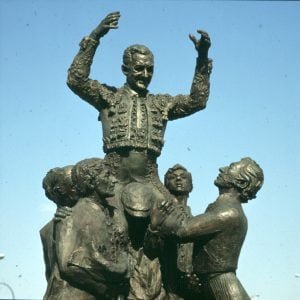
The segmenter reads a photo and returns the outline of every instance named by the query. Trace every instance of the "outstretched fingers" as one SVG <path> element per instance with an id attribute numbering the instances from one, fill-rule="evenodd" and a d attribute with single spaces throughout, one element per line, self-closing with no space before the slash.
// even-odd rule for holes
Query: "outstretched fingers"
<path id="1" fill-rule="evenodd" d="M 168 214 L 172 212 L 174 208 L 172 204 L 172 202 L 168 201 L 164 200 L 166 201 L 163 201 L 160 205 L 159 209 L 162 214 L 164 215 Z"/>
<path id="2" fill-rule="evenodd" d="M 195 36 L 191 34 L 189 34 L 189 35 L 190 40 L 194 43 L 195 47 L 197 44 L 197 40 Z"/>
<path id="3" fill-rule="evenodd" d="M 115 12 L 108 14 L 105 19 L 106 22 L 105 27 L 107 28 L 114 29 L 118 28 L 118 22 L 121 15 L 120 16 L 120 12 Z"/>
<path id="4" fill-rule="evenodd" d="M 203 41 L 208 44 L 210 45 L 211 43 L 210 37 L 208 33 L 205 31 L 201 30 L 197 30 L 198 33 L 201 34 L 201 41 Z"/>

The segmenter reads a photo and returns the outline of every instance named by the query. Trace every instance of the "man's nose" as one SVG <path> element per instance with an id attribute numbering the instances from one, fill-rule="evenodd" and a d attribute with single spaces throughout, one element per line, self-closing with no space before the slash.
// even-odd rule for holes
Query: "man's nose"
<path id="1" fill-rule="evenodd" d="M 147 69 L 145 68 L 143 71 L 143 76 L 145 77 L 149 77 L 149 73 Z"/>

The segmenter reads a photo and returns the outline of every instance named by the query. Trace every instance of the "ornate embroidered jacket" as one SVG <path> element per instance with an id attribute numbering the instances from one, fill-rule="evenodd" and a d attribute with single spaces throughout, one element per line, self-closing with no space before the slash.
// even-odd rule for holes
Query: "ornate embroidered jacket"
<path id="1" fill-rule="evenodd" d="M 126 85 L 119 89 L 102 84 L 95 80 L 88 79 L 90 68 L 97 46 L 100 43 L 86 36 L 80 44 L 80 51 L 76 56 L 69 70 L 69 74 L 67 83 L 73 92 L 92 105 L 100 112 L 99 119 L 102 123 L 103 134 L 104 152 L 106 153 L 117 150 L 124 147 L 147 150 L 159 156 L 164 143 L 164 134 L 168 120 L 173 120 L 187 116 L 205 108 L 209 93 L 209 77 L 212 67 L 212 60 L 200 61 L 198 58 L 190 95 L 178 95 L 174 97 L 167 94 L 161 94 L 155 95 L 147 93 L 141 97 Z"/>

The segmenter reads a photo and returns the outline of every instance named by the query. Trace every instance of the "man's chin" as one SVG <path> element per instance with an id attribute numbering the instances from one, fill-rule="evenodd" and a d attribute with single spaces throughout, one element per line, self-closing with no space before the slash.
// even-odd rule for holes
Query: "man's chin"
<path id="1" fill-rule="evenodd" d="M 141 85 L 138 85 L 137 88 L 139 92 L 145 92 L 147 89 L 148 85 L 143 85 L 145 84 Z"/>

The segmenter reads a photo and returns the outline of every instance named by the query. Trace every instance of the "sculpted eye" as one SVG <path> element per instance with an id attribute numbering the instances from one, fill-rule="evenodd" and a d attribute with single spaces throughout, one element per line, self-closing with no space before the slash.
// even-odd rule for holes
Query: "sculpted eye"
<path id="1" fill-rule="evenodd" d="M 153 73 L 153 66 L 149 67 L 147 67 L 147 72 L 149 73 Z"/>
<path id="2" fill-rule="evenodd" d="M 134 70 L 138 72 L 140 72 L 144 70 L 144 67 L 140 65 L 138 65 L 134 67 Z"/>

